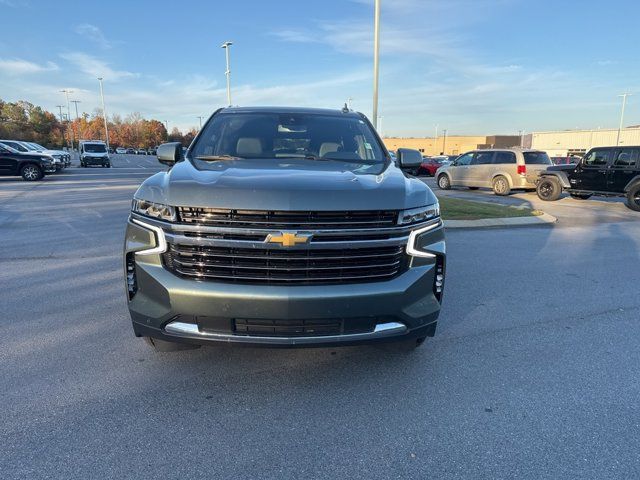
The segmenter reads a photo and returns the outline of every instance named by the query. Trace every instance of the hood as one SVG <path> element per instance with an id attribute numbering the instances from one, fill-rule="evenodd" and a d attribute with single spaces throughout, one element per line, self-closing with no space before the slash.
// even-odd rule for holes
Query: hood
<path id="1" fill-rule="evenodd" d="M 560 165 L 556 165 L 550 166 L 545 170 L 550 171 L 570 171 L 575 169 L 576 165 L 577 164 L 562 164 Z"/>
<path id="2" fill-rule="evenodd" d="M 167 172 L 161 172 L 149 178 L 140 186 L 134 197 L 158 203 L 182 206 L 259 210 L 318 211 L 365 210 L 397 210 L 419 207 L 436 203 L 436 197 L 426 185 L 418 179 L 407 176 L 392 164 L 386 165 L 364 166 L 355 170 L 348 169 L 349 165 L 342 162 L 303 160 L 243 160 L 207 162 L 207 170 L 199 170 L 187 160 L 178 163 Z"/>

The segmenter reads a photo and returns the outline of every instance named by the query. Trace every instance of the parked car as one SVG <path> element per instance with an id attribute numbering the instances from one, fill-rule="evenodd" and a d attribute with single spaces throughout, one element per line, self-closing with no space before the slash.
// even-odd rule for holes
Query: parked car
<path id="1" fill-rule="evenodd" d="M 145 155 L 147 154 L 146 149 L 142 148 L 137 148 L 135 152 L 137 155 Z"/>
<path id="2" fill-rule="evenodd" d="M 26 142 L 15 140 L 0 140 L 3 145 L 9 147 L 19 153 L 28 154 L 39 154 L 40 156 L 49 158 L 55 168 L 54 172 L 47 172 L 50 173 L 54 173 L 63 169 L 65 164 L 62 154 L 58 151 L 50 150 L 40 151 L 30 145 Z"/>
<path id="3" fill-rule="evenodd" d="M 123 147 L 119 147 L 114 151 L 118 154 L 125 154 L 127 153 L 127 149 Z"/>
<path id="4" fill-rule="evenodd" d="M 126 151 L 127 154 L 134 154 L 136 153 L 134 149 L 132 148 L 127 148 Z"/>
<path id="5" fill-rule="evenodd" d="M 0 176 L 20 176 L 26 181 L 36 181 L 42 179 L 46 173 L 53 173 L 57 170 L 52 157 L 43 154 L 30 152 L 21 152 L 7 145 L 0 143 Z"/>
<path id="6" fill-rule="evenodd" d="M 106 144 L 102 141 L 93 140 L 89 141 L 84 141 L 80 142 L 80 163 L 81 167 L 96 165 L 109 168 L 111 165 L 110 158 L 108 154 Z"/>
<path id="7" fill-rule="evenodd" d="M 152 155 L 156 155 L 157 151 L 157 147 L 153 147 L 149 149 L 149 154 Z"/>
<path id="8" fill-rule="evenodd" d="M 468 152 L 456 158 L 454 162 L 437 170 L 436 175 L 439 188 L 446 190 L 456 186 L 461 186 L 475 189 L 483 187 L 492 188 L 496 195 L 508 195 L 513 189 L 535 190 L 538 173 L 551 165 L 551 161 L 546 153 L 538 150 L 514 149 L 488 149 Z"/>
<path id="9" fill-rule="evenodd" d="M 435 172 L 442 166 L 441 162 L 432 157 L 424 157 L 422 162 L 417 172 L 418 176 L 431 176 L 431 177 L 435 176 Z"/>
<path id="10" fill-rule="evenodd" d="M 366 342 L 401 341 L 411 349 L 435 334 L 445 279 L 445 253 L 444 232 L 436 197 L 421 180 L 407 176 L 395 166 L 367 117 L 354 111 L 303 108 L 229 107 L 216 111 L 185 154 L 178 141 L 159 146 L 157 160 L 170 168 L 145 180 L 135 193 L 124 243 L 125 284 L 134 333 L 159 350 L 181 344 L 229 343 L 280 346 L 338 345 Z M 417 168 L 423 158 L 417 150 L 399 149 L 397 155 L 401 167 Z"/>
<path id="11" fill-rule="evenodd" d="M 71 156 L 69 152 L 62 150 L 48 149 L 41 145 L 34 142 L 20 142 L 24 145 L 32 147 L 30 151 L 34 151 L 60 156 L 57 158 L 61 158 L 64 167 L 69 167 L 71 164 Z"/>
<path id="12" fill-rule="evenodd" d="M 626 204 L 628 208 L 640 212 L 640 146 L 623 147 L 600 147 L 591 149 L 579 163 L 573 164 L 552 166 L 542 172 L 537 183 L 537 193 L 540 199 L 547 201 L 554 201 L 560 198 L 563 191 L 568 192 L 575 199 L 585 200 L 594 195 L 601 196 L 613 196 L 626 197 Z"/>

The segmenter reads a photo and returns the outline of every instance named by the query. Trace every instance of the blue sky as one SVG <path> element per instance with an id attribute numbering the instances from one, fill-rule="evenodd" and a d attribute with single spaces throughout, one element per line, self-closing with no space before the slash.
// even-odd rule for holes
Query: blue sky
<path id="1" fill-rule="evenodd" d="M 292 105 L 339 107 L 351 96 L 353 108 L 371 115 L 373 0 L 253 0 L 181 2 L 121 1 L 83 2 L 36 0 L 0 0 L 3 23 L 0 39 L 0 98 L 7 100 L 25 99 L 57 112 L 56 105 L 65 103 L 61 88 L 73 89 L 83 111 L 92 112 L 99 104 L 97 76 L 103 76 L 108 113 L 125 114 L 136 111 L 182 129 L 198 125 L 197 115 L 207 116 L 226 101 L 223 41 L 231 39 L 233 104 L 246 105 Z M 425 0 L 382 0 L 380 107 L 383 135 L 427 136 L 446 128 L 450 134 L 507 134 L 556 129 L 617 127 L 620 109 L 618 94 L 628 90 L 636 94 L 629 99 L 625 124 L 640 124 L 640 1 Z"/>

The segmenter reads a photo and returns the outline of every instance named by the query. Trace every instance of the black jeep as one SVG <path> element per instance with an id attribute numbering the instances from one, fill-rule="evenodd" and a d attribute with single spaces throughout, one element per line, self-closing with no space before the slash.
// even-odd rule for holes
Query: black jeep
<path id="1" fill-rule="evenodd" d="M 537 193 L 540 199 L 546 201 L 554 201 L 560 198 L 563 190 L 569 193 L 574 199 L 589 199 L 592 195 L 609 196 L 625 196 L 627 208 L 640 212 L 640 146 L 626 147 L 600 147 L 591 149 L 577 164 L 559 165 L 550 167 L 541 173 L 537 183 Z"/>

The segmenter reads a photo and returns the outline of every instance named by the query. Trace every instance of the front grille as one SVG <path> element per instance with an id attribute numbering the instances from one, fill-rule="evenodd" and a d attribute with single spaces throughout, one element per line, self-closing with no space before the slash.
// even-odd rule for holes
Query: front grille
<path id="1" fill-rule="evenodd" d="M 380 228 L 397 226 L 398 211 L 341 211 L 337 212 L 329 211 L 261 211 L 220 209 L 196 207 L 178 207 L 178 221 L 182 223 L 207 226 L 264 229 L 337 229 Z"/>
<path id="2" fill-rule="evenodd" d="M 199 245 L 170 244 L 168 250 L 163 256 L 165 266 L 177 276 L 201 280 L 227 281 L 239 283 L 284 284 L 322 284 L 372 282 L 388 280 L 403 272 L 408 265 L 403 245 L 397 245 L 377 247 L 348 247 L 336 249 L 296 248 L 235 248 Z"/>

